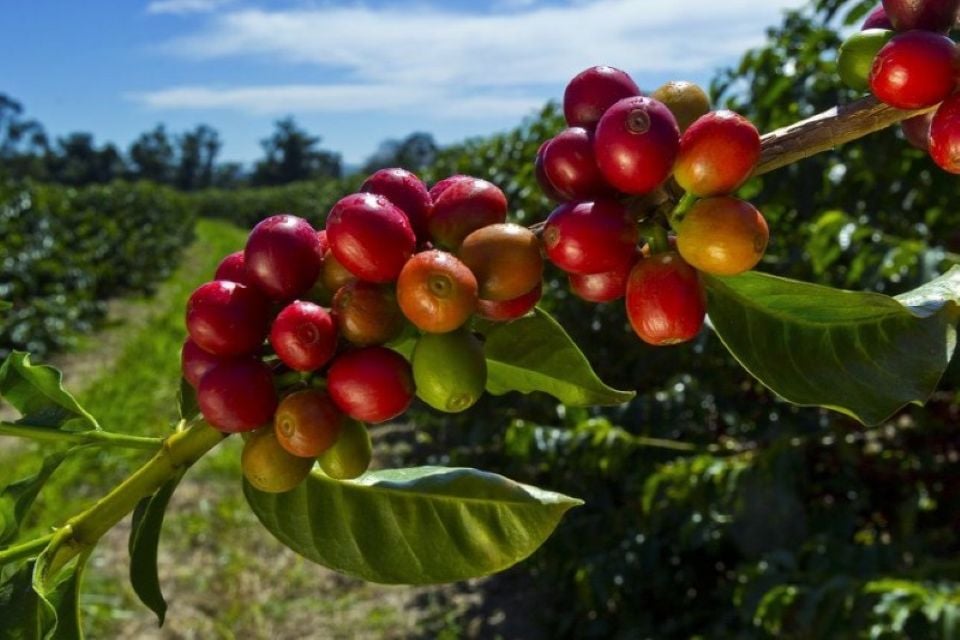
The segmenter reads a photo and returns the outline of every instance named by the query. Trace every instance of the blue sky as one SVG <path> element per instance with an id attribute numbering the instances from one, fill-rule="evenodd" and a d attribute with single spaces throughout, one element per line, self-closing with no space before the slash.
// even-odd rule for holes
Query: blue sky
<path id="1" fill-rule="evenodd" d="M 163 121 L 174 133 L 203 122 L 218 128 L 225 143 L 221 159 L 249 161 L 260 155 L 259 141 L 270 132 L 274 119 L 290 114 L 350 163 L 362 162 L 386 138 L 401 138 L 414 131 L 430 131 L 442 144 L 509 128 L 551 98 L 560 98 L 567 79 L 588 65 L 607 64 L 628 70 L 647 91 L 672 78 L 707 82 L 716 68 L 734 62 L 745 49 L 763 42 L 765 28 L 778 23 L 783 8 L 802 6 L 803 0 L 500 0 L 489 2 L 439 0 L 338 2 L 315 0 L 4 0 L 4 37 L 0 39 L 0 91 L 16 98 L 55 135 L 80 130 L 94 133 L 98 142 L 112 141 L 125 148 L 138 134 Z"/>

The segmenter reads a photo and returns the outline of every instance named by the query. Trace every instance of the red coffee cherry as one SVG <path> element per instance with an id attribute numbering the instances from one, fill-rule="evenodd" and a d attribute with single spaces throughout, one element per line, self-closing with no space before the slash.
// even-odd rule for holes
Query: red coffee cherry
<path id="1" fill-rule="evenodd" d="M 956 174 L 960 174 L 960 93 L 945 100 L 937 110 L 933 118 L 930 130 L 930 154 L 934 161 L 944 170 Z"/>
<path id="2" fill-rule="evenodd" d="M 547 146 L 552 140 L 550 139 L 541 144 L 537 152 L 535 160 L 535 177 L 540 187 L 542 192 L 547 198 L 556 202 L 564 202 L 565 198 L 550 181 L 546 174 L 544 167 L 544 153 Z"/>
<path id="3" fill-rule="evenodd" d="M 360 279 L 372 282 L 390 282 L 395 280 L 407 259 L 414 253 L 416 238 L 407 216 L 396 206 L 382 196 L 364 193 L 348 195 L 335 204 L 328 217 L 326 228 L 332 252 L 343 266 Z"/>
<path id="4" fill-rule="evenodd" d="M 181 355 L 181 369 L 183 376 L 192 387 L 196 388 L 205 374 L 216 366 L 230 359 L 228 358 L 214 355 L 200 348 L 194 341 L 187 339 L 182 346 Z"/>
<path id="5" fill-rule="evenodd" d="M 477 314 L 485 319 L 497 322 L 503 322 L 513 320 L 526 315 L 533 310 L 542 296 L 542 281 L 528 292 L 511 300 L 502 301 L 478 300 L 477 307 Z"/>
<path id="6" fill-rule="evenodd" d="M 471 176 L 460 174 L 455 174 L 439 181 L 434 184 L 429 191 L 432 203 L 436 203 L 442 193 L 455 184 L 465 181 L 470 181 L 476 179 Z"/>
<path id="7" fill-rule="evenodd" d="M 329 250 L 329 241 L 327 237 L 327 233 L 325 229 L 317 231 L 318 246 L 319 254 L 323 257 Z"/>
<path id="8" fill-rule="evenodd" d="M 638 239 L 637 228 L 623 205 L 613 199 L 602 199 L 594 202 L 568 203 L 560 206 L 551 213 L 546 222 L 543 233 L 543 242 L 549 259 L 560 268 L 569 273 L 582 274 L 604 273 L 618 269 L 631 262 L 635 258 Z"/>
<path id="9" fill-rule="evenodd" d="M 459 247 L 465 237 L 475 230 L 488 225 L 505 222 L 507 212 L 507 200 L 502 191 L 495 185 L 487 181 L 476 178 L 459 179 L 444 189 L 435 201 L 428 222 L 428 227 L 432 240 L 439 246 L 453 250 Z"/>
<path id="10" fill-rule="evenodd" d="M 732 193 L 743 184 L 753 171 L 760 157 L 761 147 L 760 135 L 756 128 L 749 120 L 731 111 L 722 110 L 710 113 L 696 120 L 682 136 L 679 153 L 674 171 L 674 176 L 678 184 L 689 193 L 702 197 Z"/>
<path id="11" fill-rule="evenodd" d="M 932 120 L 934 116 L 934 112 L 930 112 L 901 121 L 900 126 L 905 138 L 909 144 L 923 151 L 929 151 Z"/>
<path id="12" fill-rule="evenodd" d="M 871 90 L 878 99 L 891 106 L 901 109 L 919 109 L 937 104 L 949 96 L 957 86 L 957 50 L 952 40 L 945 36 L 923 31 L 913 31 L 897 35 L 877 53 L 870 75 Z"/>
<path id="13" fill-rule="evenodd" d="M 199 347 L 215 355 L 230 356 L 253 353 L 260 347 L 267 334 L 269 323 L 268 301 L 252 288 L 234 282 L 218 280 L 204 284 L 194 291 L 187 304 L 186 326 L 191 338 Z"/>
<path id="14" fill-rule="evenodd" d="M 477 279 L 467 266 L 453 255 L 442 251 L 434 250 L 419 253 L 410 259 L 403 269 L 397 283 L 397 301 L 404 315 L 420 330 L 432 333 L 444 333 L 455 330 L 464 324 L 475 311 L 478 298 L 478 286 Z"/>
<path id="15" fill-rule="evenodd" d="M 573 78 L 565 89 L 563 105 L 565 118 L 569 126 L 590 128 L 594 126 L 611 106 L 622 99 L 641 95 L 641 90 L 626 72 L 607 66 L 594 66 L 583 71 Z"/>
<path id="16" fill-rule="evenodd" d="M 415 391 L 411 368 L 408 362 L 399 354 L 384 347 L 374 346 L 347 352 L 335 359 L 328 372 L 327 386 L 330 396 L 339 409 L 354 419 L 371 423 L 380 423 L 394 418 L 406 411 L 413 399 Z"/>
<path id="17" fill-rule="evenodd" d="M 945 33 L 951 29 L 956 22 L 960 0 L 882 0 L 882 7 L 892 27 L 899 31 L 921 30 Z"/>
<path id="18" fill-rule="evenodd" d="M 413 173 L 401 168 L 390 168 L 379 170 L 368 177 L 361 186 L 360 191 L 380 195 L 384 197 L 406 214 L 418 239 L 424 240 L 427 236 L 427 220 L 432 204 L 432 198 L 422 181 Z"/>
<path id="19" fill-rule="evenodd" d="M 584 300 L 596 303 L 606 303 L 622 298 L 626 293 L 627 282 L 634 263 L 630 262 L 613 271 L 587 275 L 569 274 L 569 281 L 571 289 L 575 295 Z"/>
<path id="20" fill-rule="evenodd" d="M 861 32 L 872 29 L 877 29 L 892 30 L 893 26 L 888 17 L 882 5 L 878 5 L 867 16 L 861 28 Z"/>
<path id="21" fill-rule="evenodd" d="M 397 302 L 395 292 L 390 286 L 363 282 L 353 282 L 340 288 L 333 299 L 332 312 L 342 336 L 353 344 L 360 346 L 383 344 L 397 337 L 404 327 L 404 317 Z"/>
<path id="22" fill-rule="evenodd" d="M 252 284 L 248 277 L 245 266 L 243 250 L 227 255 L 219 264 L 216 270 L 214 280 L 225 280 L 251 286 Z"/>
<path id="23" fill-rule="evenodd" d="M 198 403 L 205 420 L 218 430 L 229 433 L 250 431 L 270 422 L 277 406 L 277 398 L 270 367 L 258 360 L 251 358 L 226 362 L 211 369 L 201 380 L 197 392 Z"/>
<path id="24" fill-rule="evenodd" d="M 598 164 L 606 181 L 624 193 L 642 195 L 653 191 L 670 176 L 679 148 L 680 132 L 675 118 L 667 107 L 658 101 L 643 97 L 634 97 L 622 100 L 610 107 L 598 123 L 594 140 L 594 146 Z"/>
<path id="25" fill-rule="evenodd" d="M 335 352 L 337 341 L 337 329 L 332 317 L 325 309 L 311 302 L 295 301 L 284 308 L 274 320 L 270 334 L 270 342 L 281 361 L 293 370 L 305 372 L 315 371 L 328 362 Z"/>
<path id="26" fill-rule="evenodd" d="M 288 452 L 299 457 L 315 458 L 331 447 L 339 437 L 345 417 L 332 401 L 327 392 L 319 389 L 307 389 L 292 393 L 280 402 L 274 417 L 274 428 L 278 442 Z"/>
<path id="27" fill-rule="evenodd" d="M 543 170 L 549 183 L 563 196 L 562 200 L 582 200 L 604 195 L 612 191 L 605 181 L 598 167 L 593 147 L 593 134 L 582 127 L 573 127 L 565 130 L 556 136 L 545 148 L 543 158 Z"/>
<path id="28" fill-rule="evenodd" d="M 635 332 L 644 342 L 657 346 L 674 344 L 694 339 L 702 327 L 706 312 L 705 295 L 697 270 L 685 263 L 677 253 L 670 251 L 642 259 L 634 266 L 628 281 L 626 295 L 626 306 L 628 318 Z"/>
<path id="29" fill-rule="evenodd" d="M 257 224 L 252 231 L 247 242 L 244 255 L 245 266 L 249 279 L 261 291 L 274 300 L 290 300 L 306 292 L 315 282 L 319 273 L 322 255 L 317 233 L 306 220 L 292 215 L 282 214 L 269 217 Z"/>

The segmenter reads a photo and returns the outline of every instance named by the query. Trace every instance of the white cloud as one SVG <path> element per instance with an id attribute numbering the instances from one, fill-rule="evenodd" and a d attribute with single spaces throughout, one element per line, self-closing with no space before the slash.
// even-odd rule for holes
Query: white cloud
<path id="1" fill-rule="evenodd" d="M 213 11 L 232 2 L 234 0 L 153 0 L 147 7 L 147 12 L 151 14 L 176 14 L 199 13 L 208 13 Z"/>
<path id="2" fill-rule="evenodd" d="M 592 64 L 609 64 L 626 69 L 641 81 L 645 72 L 679 77 L 702 74 L 763 41 L 765 28 L 779 22 L 782 8 L 803 5 L 803 0 L 675 0 L 668 2 L 625 0 L 578 0 L 559 6 L 530 5 L 526 0 L 506 0 L 513 8 L 491 13 L 466 13 L 420 4 L 398 8 L 323 5 L 287 10 L 241 9 L 217 15 L 202 31 L 163 44 L 166 52 L 196 60 L 255 58 L 259 61 L 316 66 L 325 74 L 345 78 L 333 84 L 206 88 L 176 87 L 134 94 L 135 99 L 157 108 L 228 108 L 260 113 L 288 112 L 294 110 L 343 111 L 423 108 L 435 114 L 459 117 L 479 112 L 522 115 L 541 103 L 575 73 Z M 200 2 L 204 0 L 162 0 L 166 2 Z"/>

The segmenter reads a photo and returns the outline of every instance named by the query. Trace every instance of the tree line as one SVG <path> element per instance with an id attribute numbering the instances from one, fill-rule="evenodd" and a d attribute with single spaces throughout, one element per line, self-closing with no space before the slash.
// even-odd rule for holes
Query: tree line
<path id="1" fill-rule="evenodd" d="M 27 116 L 22 103 L 0 92 L 0 173 L 16 179 L 25 178 L 74 186 L 108 183 L 116 179 L 147 180 L 189 191 L 212 187 L 271 186 L 306 180 L 338 179 L 347 172 L 339 153 L 323 148 L 322 139 L 300 127 L 291 115 L 274 122 L 274 131 L 260 142 L 264 154 L 249 166 L 219 160 L 223 143 L 218 130 L 202 123 L 190 130 L 173 134 L 162 123 L 141 134 L 124 151 L 112 143 L 97 145 L 91 132 L 75 132 L 53 139 L 40 122 Z M 385 140 L 359 170 L 368 173 L 387 166 L 402 166 L 415 170 L 430 165 L 437 156 L 438 146 L 430 133 L 416 132 L 401 140 Z"/>

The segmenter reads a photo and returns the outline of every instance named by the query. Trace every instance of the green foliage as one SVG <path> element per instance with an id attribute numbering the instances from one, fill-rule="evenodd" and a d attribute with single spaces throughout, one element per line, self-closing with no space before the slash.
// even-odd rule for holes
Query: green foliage
<path id="1" fill-rule="evenodd" d="M 173 191 L 145 183 L 120 183 L 76 189 L 28 183 L 0 185 L 0 297 L 14 305 L 0 316 L 0 358 L 14 349 L 26 350 L 38 357 L 71 344 L 76 334 L 86 332 L 105 315 L 105 300 L 131 293 L 150 293 L 170 272 L 193 235 L 193 216 L 182 198 Z"/>
<path id="2" fill-rule="evenodd" d="M 62 373 L 55 368 L 47 365 L 31 365 L 29 353 L 13 352 L 0 366 L 0 397 L 16 409 L 21 415 L 20 422 L 32 427 L 43 428 L 60 428 L 71 429 L 75 427 L 90 429 L 100 429 L 95 418 L 82 408 L 73 396 L 62 387 Z"/>
<path id="3" fill-rule="evenodd" d="M 0 489 L 0 548 L 9 545 L 18 536 L 21 525 L 43 486 L 66 458 L 69 452 L 57 452 L 44 458 L 40 469 L 35 474 Z"/>
<path id="4" fill-rule="evenodd" d="M 371 472 L 354 481 L 337 481 L 316 473 L 291 492 L 279 494 L 261 493 L 245 482 L 244 489 L 248 501 L 263 525 L 289 547 L 314 561 L 347 574 L 382 583 L 424 584 L 462 580 L 498 572 L 526 558 L 551 534 L 566 511 L 582 503 L 576 499 L 514 482 L 496 474 L 461 468 L 424 467 Z"/>

